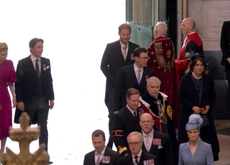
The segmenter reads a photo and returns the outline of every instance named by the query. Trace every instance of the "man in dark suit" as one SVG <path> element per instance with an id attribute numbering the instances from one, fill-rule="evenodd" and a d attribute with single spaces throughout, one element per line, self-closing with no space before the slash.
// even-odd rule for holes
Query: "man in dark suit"
<path id="1" fill-rule="evenodd" d="M 123 156 L 127 154 L 129 152 L 128 147 L 127 137 L 131 132 L 136 131 L 141 131 L 141 129 L 139 125 L 139 120 L 140 112 L 138 108 L 139 103 L 139 99 L 140 95 L 138 90 L 134 88 L 129 88 L 126 95 L 127 105 L 115 114 L 114 127 L 113 132 L 112 130 L 114 142 L 118 150 L 119 154 L 123 155 Z"/>
<path id="2" fill-rule="evenodd" d="M 119 165 L 120 157 L 120 155 L 116 152 L 105 146 L 105 135 L 103 131 L 101 130 L 95 130 L 92 134 L 92 139 L 93 145 L 95 149 L 95 150 L 90 152 L 86 154 L 84 158 L 84 162 L 83 165 Z"/>
<path id="3" fill-rule="evenodd" d="M 159 131 L 153 129 L 154 121 L 152 117 L 149 113 L 145 113 L 141 115 L 140 120 L 140 125 L 142 129 L 142 133 L 144 140 L 144 142 L 142 148 L 143 151 L 146 151 L 156 156 L 158 161 L 159 165 L 174 165 L 174 161 L 173 150 L 172 145 L 170 139 L 168 135 Z"/>
<path id="4" fill-rule="evenodd" d="M 141 95 L 147 92 L 146 87 L 146 83 L 147 79 L 154 75 L 154 71 L 146 66 L 149 58 L 147 52 L 148 51 L 144 48 L 139 47 L 135 49 L 133 53 L 135 62 L 134 64 L 122 67 L 119 72 L 117 76 L 115 81 L 114 94 L 114 111 L 118 111 L 119 110 L 126 105 L 126 93 L 129 88 L 134 88 L 138 89 Z"/>
<path id="5" fill-rule="evenodd" d="M 144 151 L 141 149 L 143 144 L 143 137 L 141 133 L 137 132 L 131 132 L 127 138 L 129 144 L 129 148 L 131 152 L 131 153 L 122 158 L 121 159 L 120 165 L 159 165 L 157 159 L 154 155 L 147 153 L 149 152 Z"/>
<path id="6" fill-rule="evenodd" d="M 40 144 L 44 143 L 46 146 L 46 151 L 48 144 L 48 137 L 47 122 L 49 109 L 52 109 L 54 105 L 54 96 L 52 80 L 50 64 L 50 60 L 41 56 L 43 51 L 43 40 L 38 38 L 33 38 L 29 43 L 30 50 L 31 54 L 27 57 L 19 61 L 18 63 L 16 72 L 17 76 L 17 82 L 15 86 L 16 93 L 17 107 L 15 114 L 15 123 L 18 123 L 18 120 L 22 112 L 27 112 L 30 118 L 30 124 L 35 124 L 37 123 L 40 127 L 39 145 Z"/>
<path id="7" fill-rule="evenodd" d="M 106 48 L 103 55 L 101 62 L 101 69 L 106 78 L 105 103 L 108 109 L 109 113 L 109 125 L 110 137 L 107 146 L 111 148 L 112 148 L 112 144 L 113 144 L 111 136 L 111 132 L 113 128 L 113 124 L 114 116 L 113 112 L 114 108 L 113 104 L 114 100 L 113 98 L 114 96 L 113 91 L 114 93 L 114 85 L 115 79 L 120 68 L 126 65 L 132 64 L 134 63 L 133 52 L 135 48 L 139 47 L 139 45 L 137 45 L 131 42 L 129 42 L 131 31 L 131 27 L 127 24 L 121 24 L 118 28 L 118 34 L 121 38 L 119 40 L 112 43 L 107 44 Z"/>
<path id="8" fill-rule="evenodd" d="M 223 23 L 221 34 L 220 45 L 222 52 L 223 56 L 222 57 L 221 63 L 225 68 L 226 76 L 228 83 L 229 86 L 230 84 L 230 21 L 227 21 Z M 228 87 L 228 110 L 230 110 L 230 87 Z"/>

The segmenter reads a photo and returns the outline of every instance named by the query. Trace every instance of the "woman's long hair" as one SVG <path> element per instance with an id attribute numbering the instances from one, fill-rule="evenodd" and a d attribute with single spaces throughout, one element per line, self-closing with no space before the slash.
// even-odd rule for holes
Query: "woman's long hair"
<path id="1" fill-rule="evenodd" d="M 195 65 L 196 65 L 197 61 L 200 61 L 204 66 L 204 72 L 203 70 L 202 75 L 206 75 L 208 73 L 207 68 L 207 64 L 203 58 L 197 57 L 199 58 L 195 58 L 192 62 L 191 61 L 188 68 L 185 72 L 185 74 L 192 73 Z"/>

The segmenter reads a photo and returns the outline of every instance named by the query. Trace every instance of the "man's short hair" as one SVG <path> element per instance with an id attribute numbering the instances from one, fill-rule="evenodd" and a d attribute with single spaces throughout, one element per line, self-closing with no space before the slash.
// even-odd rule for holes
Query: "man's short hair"
<path id="1" fill-rule="evenodd" d="M 139 57 L 141 53 L 147 53 L 147 49 L 142 47 L 139 47 L 135 49 L 133 53 L 134 58 L 135 57 Z"/>
<path id="2" fill-rule="evenodd" d="M 128 135 L 127 140 L 129 143 L 129 137 L 133 135 L 138 135 L 140 143 L 141 142 L 143 142 L 143 137 L 141 133 L 136 131 L 132 132 Z"/>
<path id="3" fill-rule="evenodd" d="M 39 38 L 32 38 L 34 39 L 30 40 L 29 45 L 30 48 L 34 48 L 34 46 L 35 46 L 37 42 L 41 42 L 44 43 L 44 40 Z"/>
<path id="4" fill-rule="evenodd" d="M 105 133 L 101 130 L 97 129 L 99 130 L 95 130 L 92 134 L 92 138 L 95 137 L 100 137 L 98 136 L 102 135 L 104 142 L 105 140 Z"/>
<path id="5" fill-rule="evenodd" d="M 148 87 L 150 83 L 153 82 L 158 82 L 160 86 L 161 84 L 161 83 L 160 79 L 154 76 L 150 77 L 147 81 L 147 85 Z"/>
<path id="6" fill-rule="evenodd" d="M 140 93 L 137 89 L 133 88 L 129 88 L 127 91 L 126 96 L 126 98 L 130 98 L 132 95 L 136 95 L 136 94 L 140 95 Z"/>
<path id="7" fill-rule="evenodd" d="M 130 32 L 131 34 L 131 29 L 130 25 L 129 25 L 125 23 L 121 24 L 118 28 L 118 32 L 120 33 L 122 29 L 128 29 Z"/>

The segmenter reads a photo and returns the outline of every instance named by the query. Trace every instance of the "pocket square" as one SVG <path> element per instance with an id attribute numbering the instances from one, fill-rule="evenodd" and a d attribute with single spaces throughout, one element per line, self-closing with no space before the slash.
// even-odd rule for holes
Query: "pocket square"
<path id="1" fill-rule="evenodd" d="M 158 149 L 162 149 L 164 147 L 160 145 L 159 144 Z"/>

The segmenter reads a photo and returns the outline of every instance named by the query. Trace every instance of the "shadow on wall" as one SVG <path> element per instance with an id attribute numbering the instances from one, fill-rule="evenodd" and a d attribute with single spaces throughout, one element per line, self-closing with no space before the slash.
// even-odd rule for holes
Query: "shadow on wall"
<path id="1" fill-rule="evenodd" d="M 230 109 L 228 109 L 227 105 L 228 99 L 227 101 L 228 95 L 227 97 L 228 84 L 227 82 L 225 73 L 224 68 L 221 64 L 221 61 L 222 55 L 221 51 L 206 51 L 205 54 L 205 59 L 208 64 L 208 74 L 213 78 L 215 85 L 215 90 L 217 95 L 216 97 L 216 101 L 213 107 L 213 111 L 212 113 L 214 118 L 217 119 L 229 119 L 230 117 Z"/>

